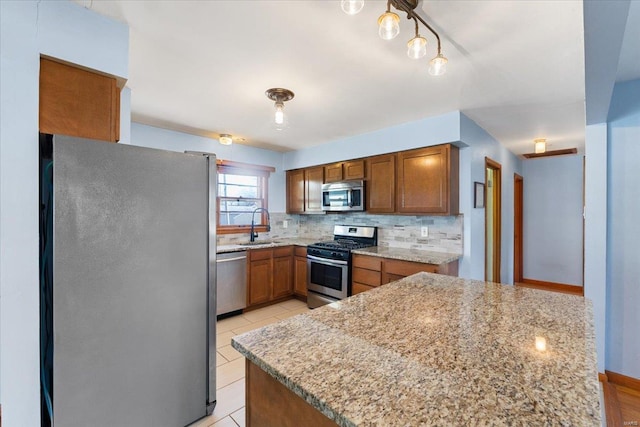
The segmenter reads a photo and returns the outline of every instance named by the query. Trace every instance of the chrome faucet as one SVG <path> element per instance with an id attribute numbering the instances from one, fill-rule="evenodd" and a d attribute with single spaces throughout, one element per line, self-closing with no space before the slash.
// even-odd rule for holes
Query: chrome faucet
<path id="1" fill-rule="evenodd" d="M 255 225 L 254 217 L 256 212 L 260 211 L 264 211 L 266 213 L 267 217 L 266 231 L 269 232 L 271 228 L 270 227 L 270 216 L 269 211 L 265 208 L 257 208 L 253 211 L 252 216 L 251 226 L 250 233 L 250 242 L 254 242 L 256 237 L 258 237 L 258 233 L 254 231 Z"/>

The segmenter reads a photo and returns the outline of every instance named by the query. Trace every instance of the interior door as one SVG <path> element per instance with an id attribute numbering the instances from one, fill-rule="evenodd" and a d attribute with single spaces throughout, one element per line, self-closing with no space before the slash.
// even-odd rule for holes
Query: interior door
<path id="1" fill-rule="evenodd" d="M 485 210 L 485 281 L 500 282 L 501 258 L 501 165 L 489 158 L 485 158 L 485 187 L 486 191 Z"/>
<path id="2" fill-rule="evenodd" d="M 522 282 L 523 278 L 523 222 L 524 218 L 523 203 L 523 193 L 524 189 L 523 182 L 523 177 L 517 174 L 514 174 L 514 284 Z"/>
<path id="3" fill-rule="evenodd" d="M 184 426 L 206 415 L 207 387 L 207 245 L 208 241 L 207 216 L 208 190 L 206 157 L 64 137 L 55 137 L 53 154 L 54 182 L 54 257 L 53 322 L 54 328 L 53 411 L 55 426 Z"/>

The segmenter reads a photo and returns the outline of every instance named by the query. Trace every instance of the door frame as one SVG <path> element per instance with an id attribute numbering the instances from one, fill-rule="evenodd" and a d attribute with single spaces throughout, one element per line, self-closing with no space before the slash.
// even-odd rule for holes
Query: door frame
<path id="1" fill-rule="evenodd" d="M 515 172 L 514 175 L 514 284 L 522 282 L 523 278 L 523 218 L 524 211 L 523 208 L 523 177 Z"/>
<path id="2" fill-rule="evenodd" d="M 492 281 L 500 283 L 501 279 L 500 271 L 501 267 L 501 187 L 502 175 L 501 164 L 485 156 L 485 187 L 486 191 L 490 191 L 494 191 L 493 216 L 493 265 L 492 263 L 493 270 Z M 486 265 L 487 263 L 488 221 L 488 216 L 485 211 L 485 282 L 488 278 Z M 488 178 L 487 169 L 494 170 L 494 185 L 493 190 L 488 186 Z M 485 209 L 492 208 L 485 204 Z M 485 195 L 485 203 L 488 198 Z"/>

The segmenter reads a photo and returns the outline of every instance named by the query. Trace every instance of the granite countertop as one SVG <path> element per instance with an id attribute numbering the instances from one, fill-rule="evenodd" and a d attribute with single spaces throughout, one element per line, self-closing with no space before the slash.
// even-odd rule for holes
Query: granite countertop
<path id="1" fill-rule="evenodd" d="M 354 250 L 351 253 L 366 255 L 416 262 L 439 265 L 448 263 L 460 259 L 463 255 L 451 253 L 431 251 L 416 249 L 395 248 L 383 246 L 378 246 Z"/>
<path id="2" fill-rule="evenodd" d="M 231 344 L 247 358 L 341 426 L 470 425 L 533 425 L 600 426 L 599 393 L 592 308 L 591 302 L 583 297 L 458 278 L 428 273 L 419 273 L 406 278 L 233 338 Z M 536 350 L 537 336 L 546 339 L 546 350 Z"/>
<path id="3" fill-rule="evenodd" d="M 317 242 L 320 240 L 305 238 L 280 238 L 282 239 L 270 240 L 266 240 L 262 241 L 259 239 L 250 244 L 238 244 L 218 245 L 216 248 L 216 253 L 223 253 L 234 252 L 252 249 L 260 249 L 276 247 L 291 246 L 289 245 L 306 246 Z"/>

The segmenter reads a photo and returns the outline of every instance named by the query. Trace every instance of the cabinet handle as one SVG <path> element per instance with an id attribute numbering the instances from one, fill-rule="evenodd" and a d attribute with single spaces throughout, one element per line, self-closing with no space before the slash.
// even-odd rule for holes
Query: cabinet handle
<path id="1" fill-rule="evenodd" d="M 244 257 L 238 257 L 226 259 L 218 259 L 217 258 L 216 263 L 221 263 L 234 261 L 246 259 L 246 256 L 242 256 Z"/>

